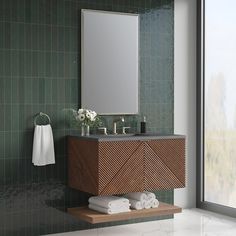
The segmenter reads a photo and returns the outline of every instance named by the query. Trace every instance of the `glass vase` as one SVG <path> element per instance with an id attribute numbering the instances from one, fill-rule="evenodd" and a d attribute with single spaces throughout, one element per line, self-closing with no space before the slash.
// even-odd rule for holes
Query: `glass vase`
<path id="1" fill-rule="evenodd" d="M 90 135 L 90 129 L 89 125 L 86 125 L 86 130 L 85 135 L 88 136 Z"/>
<path id="2" fill-rule="evenodd" d="M 85 126 L 82 122 L 81 127 L 81 136 L 84 136 L 85 134 Z"/>

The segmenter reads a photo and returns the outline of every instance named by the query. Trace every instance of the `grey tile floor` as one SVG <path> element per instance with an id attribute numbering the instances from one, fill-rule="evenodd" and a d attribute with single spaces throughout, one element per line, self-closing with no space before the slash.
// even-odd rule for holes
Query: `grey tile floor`
<path id="1" fill-rule="evenodd" d="M 236 219 L 198 209 L 185 209 L 181 214 L 176 214 L 174 219 L 148 222 L 118 226 L 88 230 L 65 233 L 50 235 L 51 236 L 117 236 L 181 236 L 236 236 Z"/>

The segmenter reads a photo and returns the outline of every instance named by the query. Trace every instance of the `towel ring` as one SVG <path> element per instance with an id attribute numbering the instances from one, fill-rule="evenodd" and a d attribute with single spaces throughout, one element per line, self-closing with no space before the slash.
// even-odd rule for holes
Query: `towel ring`
<path id="1" fill-rule="evenodd" d="M 51 119 L 50 118 L 46 113 L 40 112 L 41 113 L 37 114 L 34 120 L 34 124 L 36 127 L 37 123 L 37 118 L 41 116 L 45 116 L 48 120 L 49 125 L 51 123 Z"/>

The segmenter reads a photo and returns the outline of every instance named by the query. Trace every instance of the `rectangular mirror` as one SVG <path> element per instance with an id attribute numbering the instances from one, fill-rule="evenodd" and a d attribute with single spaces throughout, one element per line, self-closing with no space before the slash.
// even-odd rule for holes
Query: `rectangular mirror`
<path id="1" fill-rule="evenodd" d="M 124 114 L 138 114 L 139 108 L 139 35 L 139 19 L 138 15 L 132 14 L 109 12 L 90 10 L 82 10 L 81 45 L 82 58 L 81 71 L 81 106 L 95 111 L 99 114 L 107 115 Z"/>

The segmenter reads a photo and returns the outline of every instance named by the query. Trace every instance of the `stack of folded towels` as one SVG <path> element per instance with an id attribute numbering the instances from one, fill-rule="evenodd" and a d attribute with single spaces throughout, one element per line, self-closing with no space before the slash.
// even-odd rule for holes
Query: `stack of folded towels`
<path id="1" fill-rule="evenodd" d="M 124 196 L 125 198 L 129 199 L 129 200 L 131 207 L 132 208 L 138 210 L 145 209 L 156 208 L 159 206 L 159 202 L 156 198 L 156 196 L 154 193 L 145 191 L 147 192 L 137 192 L 129 193 Z"/>
<path id="2" fill-rule="evenodd" d="M 93 210 L 103 213 L 109 214 L 113 214 L 125 212 L 129 212 L 130 210 L 130 205 L 129 200 L 123 197 L 111 196 L 94 196 L 89 198 L 89 203 L 88 207 Z"/>

